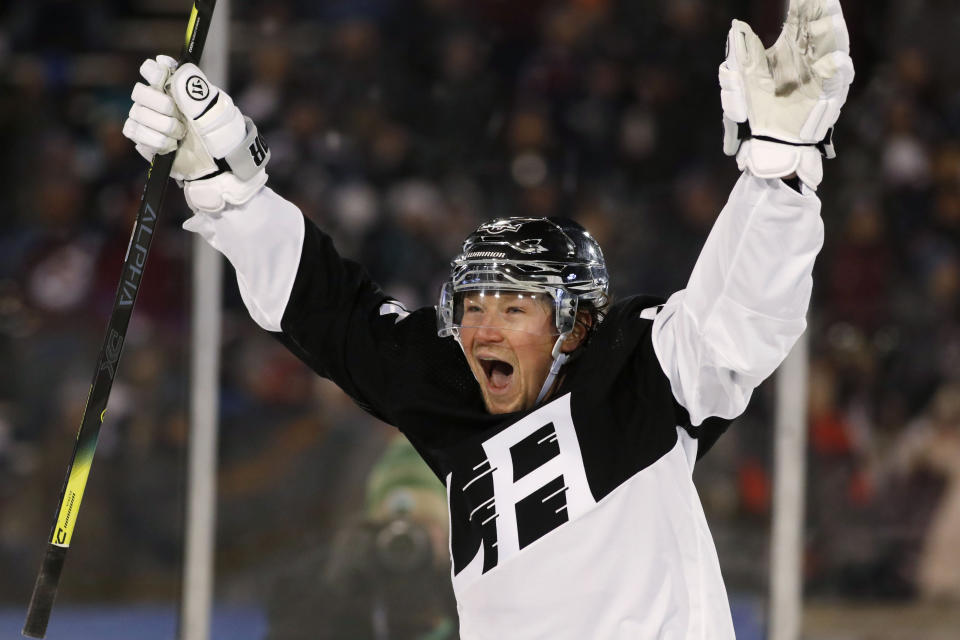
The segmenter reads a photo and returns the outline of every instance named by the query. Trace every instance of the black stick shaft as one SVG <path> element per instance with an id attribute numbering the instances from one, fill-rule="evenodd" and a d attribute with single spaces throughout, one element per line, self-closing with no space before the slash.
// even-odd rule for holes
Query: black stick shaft
<path id="1" fill-rule="evenodd" d="M 22 633 L 28 637 L 44 639 L 64 562 L 71 540 L 97 442 L 131 315 L 138 294 L 150 247 L 156 230 L 158 214 L 161 209 L 175 153 L 155 157 L 148 174 L 121 274 L 112 312 L 108 322 L 107 331 L 97 362 L 73 453 L 67 471 L 45 554 L 34 588 Z M 216 0 L 194 0 L 179 63 L 199 62 L 205 42 Z"/>

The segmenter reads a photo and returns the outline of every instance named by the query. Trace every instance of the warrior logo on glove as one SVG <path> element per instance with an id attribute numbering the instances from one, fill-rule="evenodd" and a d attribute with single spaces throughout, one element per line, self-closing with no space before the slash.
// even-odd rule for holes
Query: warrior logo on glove
<path id="1" fill-rule="evenodd" d="M 195 100 L 200 101 L 205 100 L 209 94 L 209 86 L 201 77 L 194 75 L 189 78 L 186 84 L 188 95 Z"/>

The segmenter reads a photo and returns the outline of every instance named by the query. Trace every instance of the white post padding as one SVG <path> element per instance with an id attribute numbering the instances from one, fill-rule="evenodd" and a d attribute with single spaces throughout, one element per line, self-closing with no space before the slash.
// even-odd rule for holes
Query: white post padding
<path id="1" fill-rule="evenodd" d="M 799 640 L 801 631 L 803 599 L 803 543 L 805 499 L 807 432 L 807 403 L 809 343 L 806 331 L 800 338 L 778 371 L 776 382 L 776 401 L 772 538 L 771 543 L 769 640 Z"/>
<path id="2" fill-rule="evenodd" d="M 198 235 L 191 234 L 193 255 L 192 286 L 190 424 L 188 455 L 183 583 L 181 593 L 179 640 L 206 640 L 210 639 L 214 583 L 214 555 L 217 501 L 216 491 L 218 433 L 220 352 L 222 315 L 221 311 L 223 266 L 223 258 Z M 228 77 L 230 0 L 219 0 L 215 9 L 201 63 L 202 68 L 212 83 L 226 90 Z"/>

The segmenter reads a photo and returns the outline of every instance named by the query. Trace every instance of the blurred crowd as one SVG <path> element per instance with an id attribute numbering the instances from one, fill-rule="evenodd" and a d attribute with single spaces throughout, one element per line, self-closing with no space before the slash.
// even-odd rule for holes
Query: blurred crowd
<path id="1" fill-rule="evenodd" d="M 333 236 L 342 253 L 363 263 L 384 289 L 411 306 L 432 305 L 460 240 L 481 221 L 498 215 L 565 215 L 581 221 L 605 248 L 615 295 L 668 294 L 681 288 L 738 172 L 722 153 L 717 71 L 730 18 L 748 19 L 769 45 L 779 30 L 781 8 L 765 1 L 649 0 L 325 0 L 235 2 L 229 89 L 241 109 L 255 120 L 271 146 L 270 184 Z M 960 598 L 960 304 L 960 63 L 952 52 L 960 8 L 953 0 L 844 0 L 858 76 L 836 135 L 839 158 L 828 163 L 821 193 L 827 242 L 816 267 L 812 310 L 806 582 L 809 593 L 850 598 Z M 73 2 L 42 0 L 0 8 L 0 190 L 0 565 L 0 601 L 27 600 L 109 312 L 146 167 L 120 131 L 141 59 L 168 50 L 140 50 L 133 29 L 183 18 L 179 0 Z M 333 544 L 334 532 L 363 505 L 367 474 L 393 433 L 359 411 L 332 386 L 312 375 L 247 318 L 234 283 L 227 277 L 221 397 L 221 452 L 218 554 L 222 589 L 277 575 L 307 549 Z M 77 532 L 65 588 L 72 598 L 172 594 L 177 590 L 188 394 L 190 241 L 178 228 L 187 213 L 181 195 L 172 187 L 125 346 Z M 771 494 L 772 384 L 761 386 L 750 409 L 706 457 L 696 477 L 732 590 L 764 592 Z"/>

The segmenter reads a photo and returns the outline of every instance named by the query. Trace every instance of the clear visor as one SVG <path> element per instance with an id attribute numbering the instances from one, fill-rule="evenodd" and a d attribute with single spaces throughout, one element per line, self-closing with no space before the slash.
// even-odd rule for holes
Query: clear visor
<path id="1" fill-rule="evenodd" d="M 491 329 L 543 334 L 545 326 L 553 335 L 566 334 L 574 328 L 577 308 L 577 298 L 560 289 L 533 291 L 475 285 L 464 290 L 455 291 L 453 282 L 447 282 L 442 289 L 438 309 L 438 333 L 441 337 L 460 336 L 460 329 Z"/>

